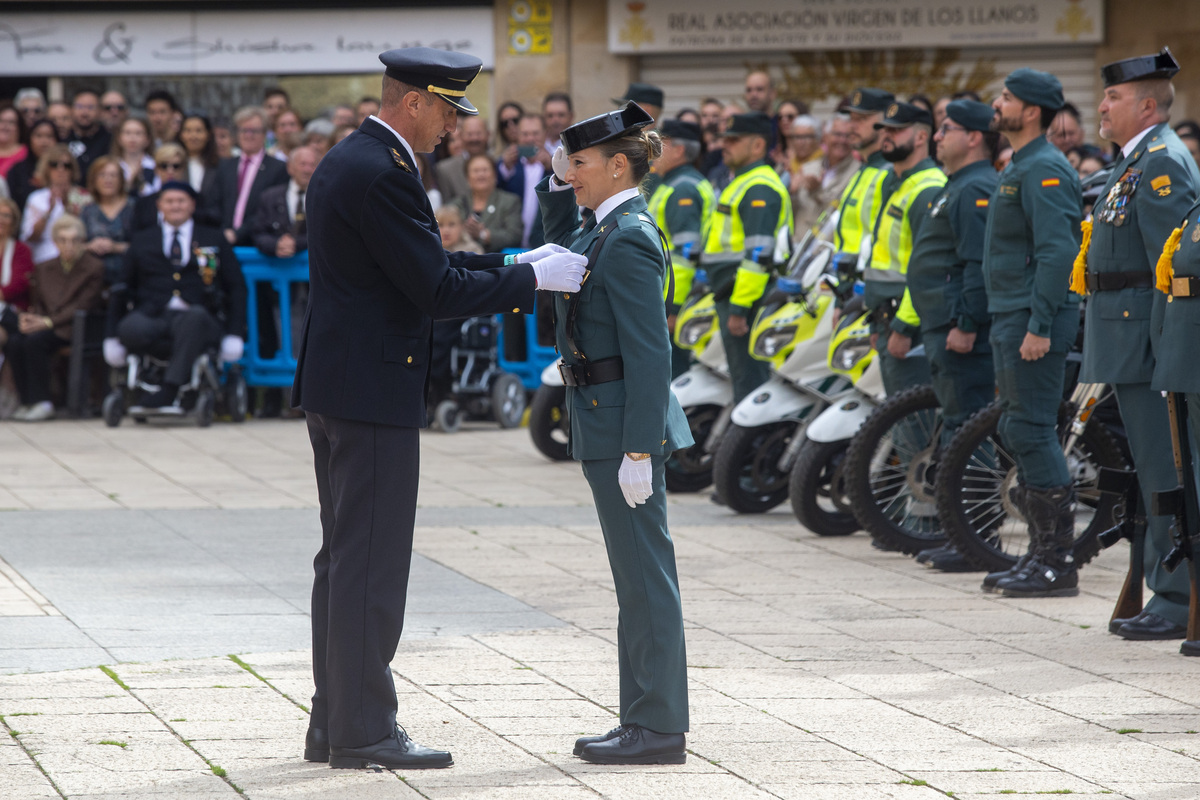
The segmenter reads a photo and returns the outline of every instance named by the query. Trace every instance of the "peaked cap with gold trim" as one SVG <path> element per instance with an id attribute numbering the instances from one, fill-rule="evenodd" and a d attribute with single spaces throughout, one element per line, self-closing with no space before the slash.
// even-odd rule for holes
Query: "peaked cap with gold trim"
<path id="1" fill-rule="evenodd" d="M 394 79 L 437 95 L 460 111 L 468 115 L 478 115 L 478 109 L 466 98 L 466 89 L 482 69 L 482 61 L 478 58 L 467 54 L 426 47 L 409 47 L 390 50 L 380 54 L 379 59 L 386 67 L 385 74 Z"/>

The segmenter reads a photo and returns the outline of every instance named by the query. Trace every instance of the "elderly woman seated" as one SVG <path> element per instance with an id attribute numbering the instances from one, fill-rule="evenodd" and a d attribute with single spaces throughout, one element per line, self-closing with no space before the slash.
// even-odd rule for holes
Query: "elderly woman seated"
<path id="1" fill-rule="evenodd" d="M 54 418 L 55 412 L 50 396 L 50 365 L 53 355 L 61 348 L 69 344 L 75 311 L 97 308 L 104 285 L 104 265 L 100 258 L 84 249 L 86 234 L 82 221 L 74 215 L 64 214 L 52 223 L 50 234 L 58 253 L 58 257 L 36 264 L 31 276 L 29 310 L 18 315 L 18 331 L 10 336 L 4 348 L 5 356 L 10 360 L 20 399 L 20 406 L 12 418 L 21 421 L 40 421 Z"/>

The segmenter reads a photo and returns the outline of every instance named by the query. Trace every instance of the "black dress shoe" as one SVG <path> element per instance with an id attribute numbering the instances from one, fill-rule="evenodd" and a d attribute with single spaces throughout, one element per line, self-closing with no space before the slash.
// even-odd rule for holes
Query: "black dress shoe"
<path id="1" fill-rule="evenodd" d="M 1116 635 L 1124 624 L 1138 620 L 1146 612 L 1142 611 L 1133 617 L 1123 618 L 1114 618 L 1109 621 L 1108 626 L 1109 632 Z"/>
<path id="2" fill-rule="evenodd" d="M 919 551 L 915 558 L 918 564 L 928 564 L 930 560 L 943 554 L 949 550 L 952 546 L 948 544 Z"/>
<path id="3" fill-rule="evenodd" d="M 1123 638 L 1140 641 L 1186 639 L 1186 626 L 1177 624 L 1156 614 L 1144 612 L 1138 617 L 1124 624 L 1118 629 L 1117 634 Z"/>
<path id="4" fill-rule="evenodd" d="M 686 763 L 686 745 L 684 733 L 659 733 L 635 724 L 628 724 L 623 727 L 618 737 L 586 745 L 579 757 L 591 763 L 615 765 L 682 764 Z"/>
<path id="5" fill-rule="evenodd" d="M 884 552 L 902 552 L 900 548 L 889 542 L 884 542 L 877 538 L 872 537 L 871 544 L 874 549 Z"/>
<path id="6" fill-rule="evenodd" d="M 621 734 L 624 729 L 625 725 L 620 725 L 601 736 L 587 736 L 578 738 L 575 743 L 573 753 L 576 756 L 580 756 L 585 746 L 595 743 L 603 742 L 615 738 Z"/>
<path id="7" fill-rule="evenodd" d="M 321 728 L 309 727 L 307 732 L 305 742 L 304 761 L 326 763 L 329 759 L 329 744 L 326 730 Z"/>
<path id="8" fill-rule="evenodd" d="M 978 567 L 971 563 L 964 555 L 951 545 L 949 545 L 924 563 L 928 567 L 940 571 L 950 573 L 960 573 L 980 571 Z"/>
<path id="9" fill-rule="evenodd" d="M 450 767 L 454 760 L 449 752 L 430 749 L 413 742 L 402 727 L 398 726 L 389 736 L 373 744 L 361 747 L 347 748 L 334 746 L 330 748 L 329 767 L 337 769 L 365 769 L 377 766 L 392 769 L 420 769 Z"/>
<path id="10" fill-rule="evenodd" d="M 1181 644 L 1180 651 L 1183 656 L 1194 657 L 1200 657 L 1200 640 L 1186 640 Z"/>

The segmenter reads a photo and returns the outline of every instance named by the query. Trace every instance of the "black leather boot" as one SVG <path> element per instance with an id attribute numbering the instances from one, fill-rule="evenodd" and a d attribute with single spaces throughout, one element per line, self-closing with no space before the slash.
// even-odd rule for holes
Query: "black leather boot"
<path id="1" fill-rule="evenodd" d="M 1031 538 L 1035 545 L 1033 557 L 1020 572 L 1011 577 L 999 580 L 996 587 L 1002 595 L 1012 597 L 1062 597 L 1078 595 L 1078 573 L 1073 554 L 1075 531 L 1075 495 L 1073 485 L 1047 489 L 1026 489 L 1026 506 Z"/>
<path id="2" fill-rule="evenodd" d="M 1034 550 L 1032 538 L 1026 551 L 1011 568 L 988 573 L 982 581 L 981 590 L 985 593 L 993 593 L 997 591 L 997 584 L 1002 579 L 1012 577 L 1024 569 L 1032 556 Z M 1019 483 L 1009 488 L 1008 498 L 1011 504 L 1016 508 L 1028 519 L 1028 512 L 1025 505 L 1027 487 L 1023 484 Z"/>

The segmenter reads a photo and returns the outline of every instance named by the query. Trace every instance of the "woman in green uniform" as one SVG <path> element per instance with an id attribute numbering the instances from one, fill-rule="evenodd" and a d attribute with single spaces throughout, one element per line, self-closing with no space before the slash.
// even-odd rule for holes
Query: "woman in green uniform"
<path id="1" fill-rule="evenodd" d="M 633 102 L 618 110 L 583 121 L 563 131 L 554 161 L 556 174 L 538 186 L 546 239 L 589 257 L 589 272 L 578 294 L 554 293 L 557 344 L 570 412 L 569 452 L 580 462 L 593 493 L 615 583 L 619 609 L 617 634 L 620 680 L 620 726 L 604 735 L 577 740 L 574 753 L 595 764 L 684 764 L 688 716 L 686 664 L 682 616 L 673 546 L 667 529 L 664 464 L 671 452 L 692 444 L 686 418 L 670 390 L 670 349 L 663 292 L 669 281 L 669 260 L 638 187 L 662 149 L 657 133 L 643 131 L 653 119 Z M 580 227 L 578 207 L 592 211 Z"/>

